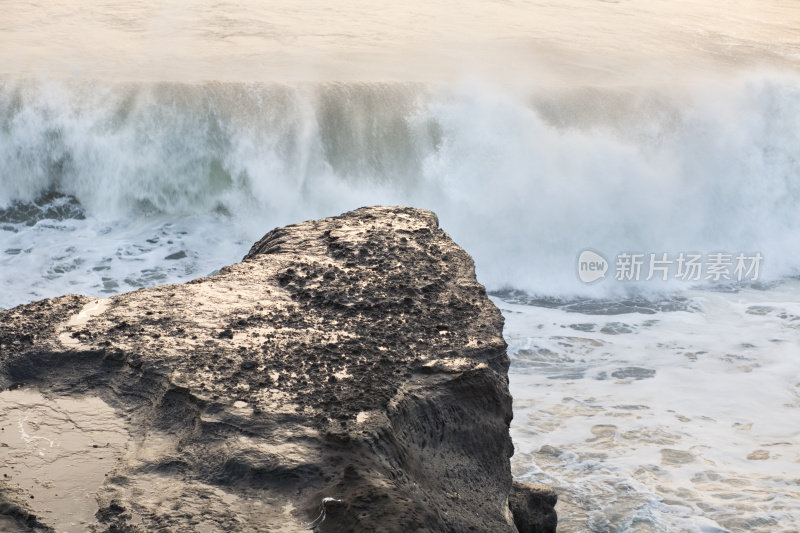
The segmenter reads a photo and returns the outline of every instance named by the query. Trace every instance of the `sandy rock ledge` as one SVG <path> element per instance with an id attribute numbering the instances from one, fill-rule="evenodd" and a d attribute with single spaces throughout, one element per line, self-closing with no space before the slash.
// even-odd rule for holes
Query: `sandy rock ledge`
<path id="1" fill-rule="evenodd" d="M 273 230 L 255 244 L 242 262 L 223 268 L 218 274 L 179 285 L 166 285 L 102 299 L 70 295 L 28 304 L 0 313 L 0 527 L 3 531 L 184 532 L 298 532 L 510 532 L 555 531 L 555 495 L 545 489 L 513 488 L 509 462 L 513 449 L 508 429 L 512 415 L 502 317 L 475 278 L 473 260 L 442 231 L 434 214 L 419 209 L 375 207 Z"/>

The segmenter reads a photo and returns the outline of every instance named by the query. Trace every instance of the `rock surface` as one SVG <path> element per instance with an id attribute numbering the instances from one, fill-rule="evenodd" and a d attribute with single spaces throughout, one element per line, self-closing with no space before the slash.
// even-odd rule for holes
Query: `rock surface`
<path id="1" fill-rule="evenodd" d="M 102 299 L 66 295 L 0 312 L 0 413 L 0 453 L 9 452 L 0 467 L 0 526 L 5 531 L 185 532 L 248 531 L 514 532 L 521 519 L 509 510 L 511 441 L 508 428 L 512 415 L 502 317 L 475 278 L 473 260 L 440 229 L 434 213 L 415 209 L 377 207 L 275 230 L 256 243 L 242 262 L 222 269 L 218 274 L 180 285 L 167 285 Z M 61 474 L 77 466 L 82 474 Z"/>
<path id="2" fill-rule="evenodd" d="M 557 519 L 555 508 L 557 501 L 557 494 L 553 489 L 539 484 L 523 483 L 514 480 L 509 497 L 509 506 L 512 511 L 514 522 L 520 533 L 556 533 Z"/>

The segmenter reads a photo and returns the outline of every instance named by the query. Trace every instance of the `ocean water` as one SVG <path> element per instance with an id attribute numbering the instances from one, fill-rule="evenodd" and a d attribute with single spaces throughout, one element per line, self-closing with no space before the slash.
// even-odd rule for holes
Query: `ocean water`
<path id="1" fill-rule="evenodd" d="M 64 293 L 104 295 L 203 276 L 240 259 L 255 240 L 274 227 L 374 204 L 406 204 L 435 210 L 444 229 L 475 258 L 477 272 L 506 318 L 515 409 L 513 474 L 519 479 L 544 482 L 558 488 L 560 532 L 800 532 L 800 62 L 800 6 L 790 0 L 720 2 L 571 0 L 559 3 L 487 0 L 466 4 L 443 1 L 386 6 L 350 0 L 338 4 L 240 1 L 28 2 L 9 0 L 0 13 L 0 309 Z M 691 256 L 701 271 L 686 271 Z"/>

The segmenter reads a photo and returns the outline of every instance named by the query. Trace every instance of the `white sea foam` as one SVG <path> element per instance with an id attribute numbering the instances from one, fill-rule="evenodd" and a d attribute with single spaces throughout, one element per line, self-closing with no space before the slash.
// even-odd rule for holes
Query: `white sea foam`
<path id="1" fill-rule="evenodd" d="M 540 307 L 516 305 L 496 300 L 506 319 L 505 333 L 512 359 L 510 375 L 515 414 L 512 429 L 516 452 L 512 462 L 516 475 L 556 486 L 560 494 L 560 531 L 795 531 L 798 527 L 797 462 L 800 458 L 800 360 L 797 356 L 800 338 L 800 284 L 794 282 L 772 290 L 731 293 L 700 291 L 687 294 L 698 310 L 649 314 L 587 315 Z M 605 502 L 601 511 L 595 502 Z"/>
<path id="2" fill-rule="evenodd" d="M 764 257 L 760 280 L 774 280 L 798 274 L 800 176 L 800 78 L 757 74 L 722 85 L 702 85 L 673 94 L 650 90 L 620 94 L 619 90 L 566 91 L 560 96 L 532 89 L 524 98 L 485 84 L 449 86 L 334 84 L 292 86 L 233 84 L 148 84 L 116 85 L 6 81 L 0 90 L 0 199 L 5 206 L 32 201 L 49 191 L 74 196 L 85 210 L 85 221 L 14 225 L 15 234 L 4 230 L 0 248 L 41 253 L 65 230 L 79 238 L 122 240 L 134 247 L 149 248 L 155 219 L 196 226 L 205 240 L 242 242 L 238 248 L 193 248 L 193 255 L 206 265 L 230 263 L 240 257 L 250 242 L 272 227 L 307 218 L 331 215 L 366 204 L 411 204 L 436 210 L 444 227 L 476 258 L 479 276 L 491 289 L 507 285 L 545 295 L 619 296 L 631 290 L 649 292 L 687 288 L 682 283 L 621 283 L 611 279 L 588 287 L 575 275 L 578 252 L 590 247 L 612 258 L 622 250 L 649 253 L 692 251 L 760 252 Z M 55 276 L 48 261 L 27 262 L 25 254 L 3 255 L 7 279 L 18 285 L 16 272 Z M 109 258 L 83 245 L 68 252 L 79 273 L 88 273 Z M 0 306 L 27 300 L 8 289 Z M 183 262 L 184 276 L 207 273 Z M 590 106 L 591 113 L 576 114 L 575 106 Z M 97 283 L 76 288 L 97 293 Z"/>

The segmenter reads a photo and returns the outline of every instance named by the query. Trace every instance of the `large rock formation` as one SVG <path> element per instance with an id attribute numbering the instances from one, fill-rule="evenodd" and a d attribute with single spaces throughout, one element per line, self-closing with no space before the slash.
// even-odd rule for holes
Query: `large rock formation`
<path id="1" fill-rule="evenodd" d="M 502 317 L 475 278 L 472 259 L 439 228 L 434 213 L 410 208 L 364 208 L 337 217 L 276 229 L 255 244 L 242 262 L 222 269 L 218 274 L 180 285 L 166 285 L 104 299 L 65 295 L 0 312 L 0 456 L 0 528 L 4 531 L 205 531 L 448 531 L 515 532 L 518 524 L 529 524 L 531 498 L 521 497 L 513 518 L 508 502 L 511 489 L 509 424 L 512 415 Z M 551 513 L 553 500 L 546 500 L 543 511 Z"/>

